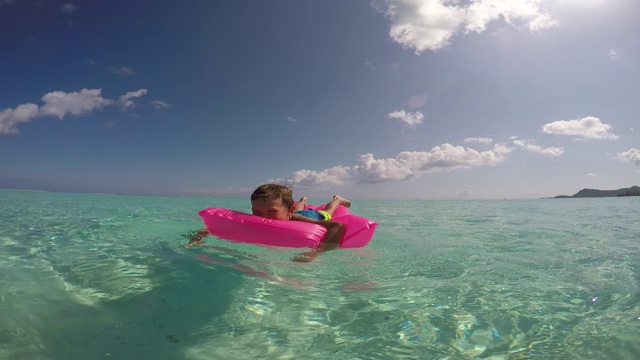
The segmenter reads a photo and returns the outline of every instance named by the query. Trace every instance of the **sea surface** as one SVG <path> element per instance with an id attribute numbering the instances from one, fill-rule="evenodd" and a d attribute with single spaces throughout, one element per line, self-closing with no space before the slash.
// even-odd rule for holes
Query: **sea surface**
<path id="1" fill-rule="evenodd" d="M 204 247 L 185 249 L 186 233 L 203 227 L 197 211 L 213 205 L 249 212 L 249 200 L 230 199 L 128 196 L 0 190 L 0 359 L 22 360 L 77 359 L 558 359 L 640 359 L 640 197 L 474 201 L 354 201 L 351 212 L 380 222 L 372 242 L 365 248 L 328 251 L 309 264 L 290 261 L 301 249 L 269 248 L 208 238 Z"/>

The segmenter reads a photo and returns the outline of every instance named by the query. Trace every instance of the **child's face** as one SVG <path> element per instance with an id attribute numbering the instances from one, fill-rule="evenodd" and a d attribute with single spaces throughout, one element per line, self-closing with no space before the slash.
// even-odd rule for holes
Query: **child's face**
<path id="1" fill-rule="evenodd" d="M 259 216 L 265 218 L 279 220 L 289 220 L 293 212 L 293 206 L 289 209 L 287 209 L 280 198 L 274 199 L 259 199 L 252 201 L 252 211 L 253 215 Z"/>

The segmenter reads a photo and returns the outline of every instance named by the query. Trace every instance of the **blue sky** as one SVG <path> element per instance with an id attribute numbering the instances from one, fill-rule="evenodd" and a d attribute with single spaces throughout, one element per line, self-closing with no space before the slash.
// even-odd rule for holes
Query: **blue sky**
<path id="1" fill-rule="evenodd" d="M 274 1 L 108 1 L 0 0 L 0 188 L 85 192 L 230 197 L 245 197 L 261 182 L 276 181 L 293 186 L 295 195 L 321 199 L 336 193 L 355 199 L 459 199 L 534 198 L 574 193 L 583 188 L 615 189 L 640 184 L 640 25 L 638 0 L 504 0 Z"/>

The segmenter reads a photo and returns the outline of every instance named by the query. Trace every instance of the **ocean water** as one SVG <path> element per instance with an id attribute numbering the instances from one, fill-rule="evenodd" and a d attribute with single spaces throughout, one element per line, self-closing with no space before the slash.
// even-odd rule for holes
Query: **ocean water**
<path id="1" fill-rule="evenodd" d="M 0 359 L 501 359 L 640 359 L 640 197 L 588 199 L 465 201 L 355 201 L 351 211 L 381 223 L 368 247 L 327 252 L 311 263 L 290 262 L 300 250 L 260 247 L 209 238 L 205 247 L 185 249 L 183 235 L 202 226 L 198 210 L 213 205 L 249 212 L 249 200 L 73 194 L 0 190 Z"/>

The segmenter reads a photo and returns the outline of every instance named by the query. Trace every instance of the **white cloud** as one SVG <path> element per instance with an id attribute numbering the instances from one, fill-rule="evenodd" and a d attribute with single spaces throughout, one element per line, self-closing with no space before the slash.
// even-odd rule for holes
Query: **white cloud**
<path id="1" fill-rule="evenodd" d="M 470 148 L 466 148 L 446 143 L 433 148 L 428 152 L 417 152 L 403 151 L 396 158 L 388 159 L 375 159 L 372 154 L 362 155 L 353 169 L 357 182 L 372 183 L 381 182 L 389 180 L 408 180 L 419 177 L 422 173 L 486 165 L 494 165 L 505 160 L 504 155 L 512 151 L 501 145 L 495 146 L 493 150 L 479 152 Z"/>
<path id="2" fill-rule="evenodd" d="M 77 8 L 75 5 L 69 3 L 65 3 L 60 10 L 61 12 L 70 14 L 74 12 Z"/>
<path id="3" fill-rule="evenodd" d="M 564 153 L 564 149 L 561 147 L 549 147 L 545 148 L 534 144 L 528 141 L 520 140 L 514 140 L 513 143 L 520 148 L 531 152 L 540 154 L 550 156 L 556 157 L 561 155 Z"/>
<path id="4" fill-rule="evenodd" d="M 471 137 L 463 140 L 463 142 L 467 143 L 471 143 L 488 144 L 492 143 L 493 139 L 488 137 Z"/>
<path id="5" fill-rule="evenodd" d="M 150 103 L 158 110 L 171 108 L 173 105 L 167 102 L 166 102 L 159 100 L 155 100 Z"/>
<path id="6" fill-rule="evenodd" d="M 5 109 L 0 112 L 0 134 L 16 134 L 19 132 L 17 128 L 18 124 L 27 122 L 34 118 L 38 115 L 38 106 L 34 104 L 28 103 L 17 106 L 15 109 Z"/>
<path id="7" fill-rule="evenodd" d="M 299 170 L 294 172 L 284 179 L 277 179 L 267 181 L 272 182 L 281 183 L 293 186 L 297 185 L 302 186 L 336 186 L 348 183 L 351 179 L 350 169 L 348 167 L 340 166 L 336 166 L 331 168 L 320 171 L 306 170 L 307 169 Z"/>
<path id="8" fill-rule="evenodd" d="M 397 119 L 401 122 L 405 124 L 405 126 L 412 128 L 423 123 L 424 116 L 420 111 L 413 113 L 408 113 L 403 110 L 401 111 L 395 111 L 388 114 L 388 119 Z"/>
<path id="9" fill-rule="evenodd" d="M 592 116 L 588 116 L 579 120 L 563 120 L 557 121 L 543 125 L 542 128 L 543 132 L 549 134 L 575 136 L 587 139 L 618 139 L 617 135 L 610 133 L 612 127 L 607 124 L 603 124 L 600 119 Z"/>
<path id="10" fill-rule="evenodd" d="M 618 160 L 622 161 L 635 163 L 635 165 L 640 165 L 640 149 L 632 148 L 631 149 L 625 152 L 619 153 L 617 155 Z"/>
<path id="11" fill-rule="evenodd" d="M 428 49 L 435 50 L 447 46 L 451 38 L 464 23 L 464 11 L 458 7 L 445 5 L 443 1 L 437 0 L 420 1 L 416 0 L 406 1 L 389 1 L 385 14 L 393 21 L 389 33 L 390 38 L 405 48 L 414 49 L 417 55 Z"/>
<path id="12" fill-rule="evenodd" d="M 114 101 L 101 96 L 101 89 L 83 89 L 79 91 L 67 93 L 62 91 L 54 91 L 46 94 L 41 98 L 44 104 L 40 106 L 30 103 L 22 104 L 13 109 L 9 108 L 0 111 L 0 135 L 19 134 L 18 125 L 29 122 L 39 117 L 54 116 L 63 119 L 66 115 L 76 116 L 80 116 L 88 114 L 94 111 L 100 110 L 107 106 L 114 105 Z M 125 108 L 132 107 L 133 102 L 131 99 L 146 94 L 147 90 L 143 89 L 134 92 L 130 92 L 120 97 L 120 102 Z"/>
<path id="13" fill-rule="evenodd" d="M 115 74 L 123 76 L 132 76 L 136 74 L 135 70 L 130 67 L 123 66 L 119 67 L 110 67 L 109 70 L 110 71 Z"/>
<path id="14" fill-rule="evenodd" d="M 290 122 L 297 122 L 298 120 L 294 118 L 290 117 L 285 118 Z"/>
<path id="15" fill-rule="evenodd" d="M 378 2 L 373 5 L 376 9 L 383 12 L 392 22 L 389 35 L 393 40 L 405 48 L 413 49 L 417 55 L 426 50 L 437 50 L 448 45 L 452 37 L 461 31 L 465 33 L 472 31 L 479 33 L 485 31 L 487 25 L 491 22 L 502 18 L 509 25 L 518 27 L 523 23 L 532 33 L 558 24 L 542 7 L 543 0 L 521 0 L 517 1 L 503 0 L 474 0 L 462 3 L 456 0 L 388 0 L 383 3 Z"/>
<path id="16" fill-rule="evenodd" d="M 512 150 L 501 144 L 496 144 L 492 150 L 480 152 L 472 149 L 445 143 L 426 152 L 404 151 L 398 154 L 395 158 L 381 159 L 376 159 L 373 154 L 361 155 L 353 167 L 339 166 L 320 171 L 306 170 L 300 170 L 293 173 L 284 179 L 276 179 L 271 181 L 283 183 L 293 186 L 333 186 L 354 183 L 377 183 L 389 181 L 398 181 L 414 179 L 427 172 L 444 171 L 455 169 L 499 164 L 505 160 L 505 156 Z"/>
<path id="17" fill-rule="evenodd" d="M 558 25 L 557 21 L 552 19 L 550 15 L 543 10 L 542 6 L 543 0 L 537 0 L 511 1 L 507 0 L 479 0 L 474 2 L 468 7 L 467 18 L 466 31 L 470 31 L 481 32 L 485 30 L 488 23 L 502 18 L 511 26 L 518 27 L 522 24 L 528 27 L 529 31 L 534 33 L 546 28 Z"/>
<path id="18" fill-rule="evenodd" d="M 608 55 L 611 60 L 617 60 L 621 58 L 620 51 L 617 49 L 610 49 Z"/>
<path id="19" fill-rule="evenodd" d="M 121 108 L 124 110 L 135 108 L 136 106 L 135 102 L 132 100 L 138 98 L 147 94 L 147 90 L 145 89 L 140 89 L 132 92 L 128 92 L 124 95 L 120 96 L 119 101 Z"/>
<path id="20" fill-rule="evenodd" d="M 67 115 L 80 116 L 99 109 L 111 104 L 111 100 L 106 99 L 101 96 L 101 89 L 83 89 L 77 92 L 66 93 L 62 91 L 56 91 L 45 94 L 42 98 L 44 105 L 40 107 L 38 116 L 45 116 L 49 115 L 56 116 L 61 119 Z"/>

